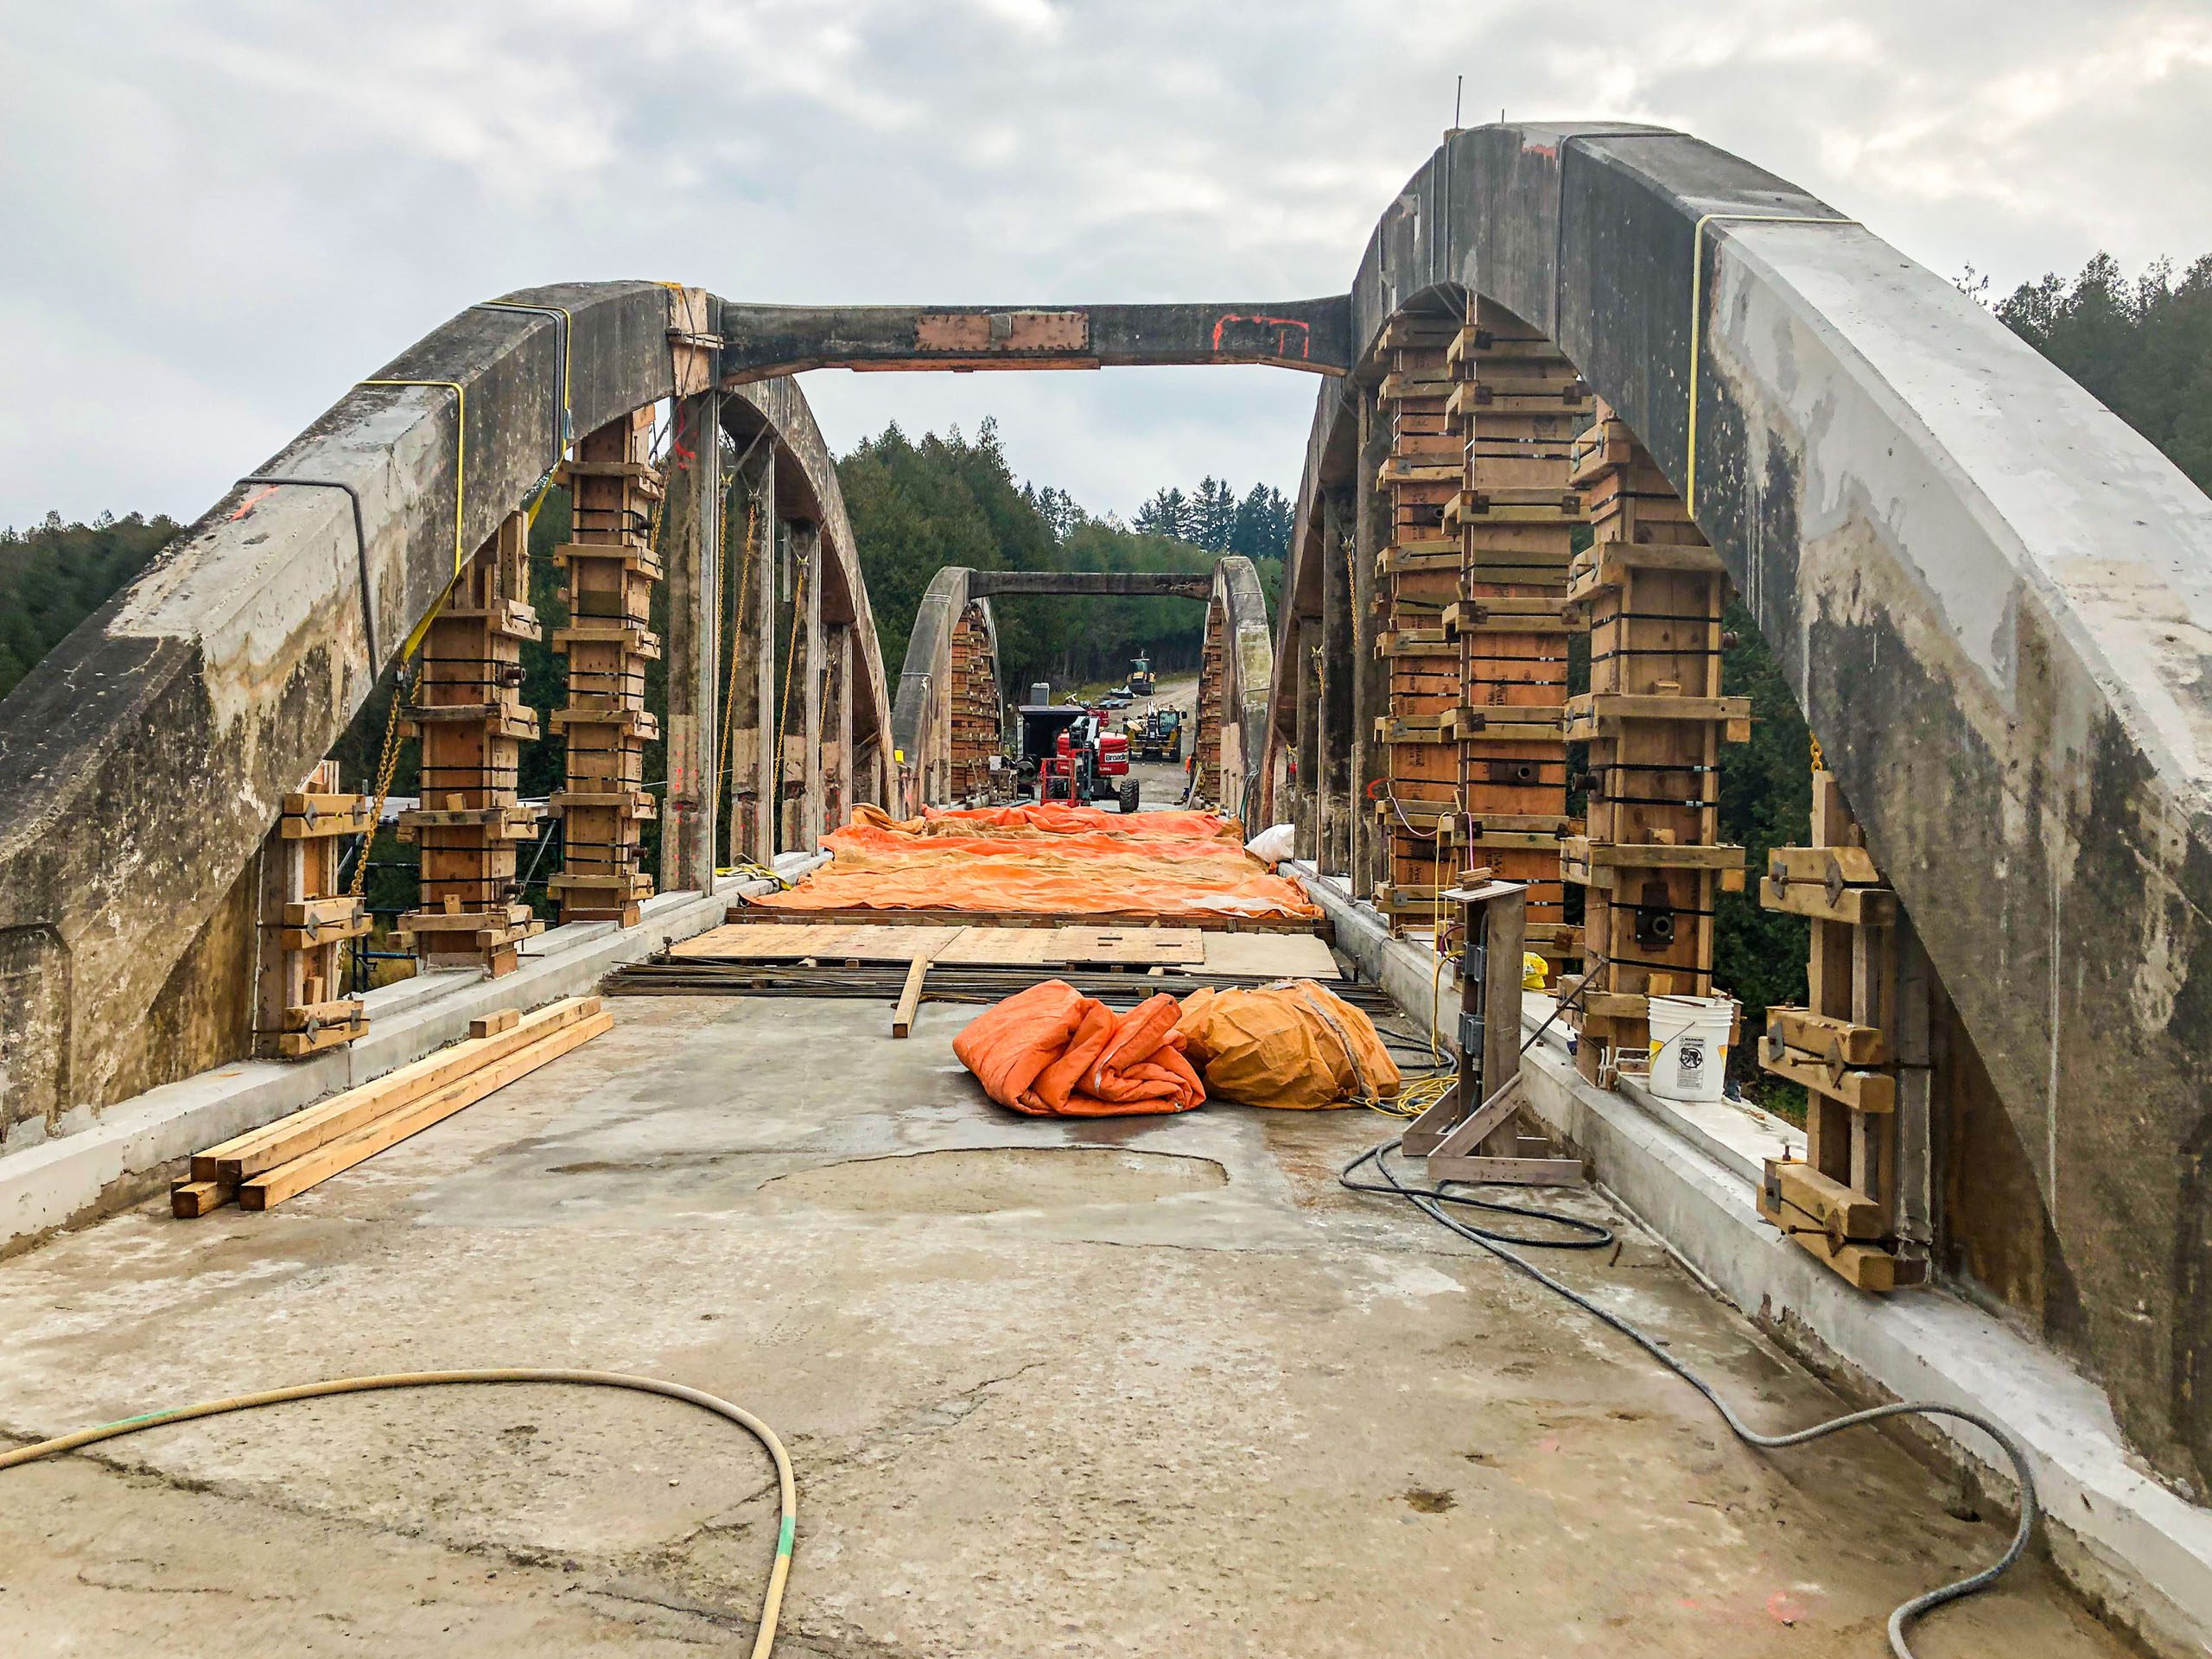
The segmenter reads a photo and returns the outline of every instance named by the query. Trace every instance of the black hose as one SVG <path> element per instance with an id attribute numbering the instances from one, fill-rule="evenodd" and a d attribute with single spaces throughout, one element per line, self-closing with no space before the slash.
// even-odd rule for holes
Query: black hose
<path id="1" fill-rule="evenodd" d="M 2040 1512 L 2031 1465 L 2026 1453 L 2010 1433 L 1976 1413 L 1936 1402 L 1896 1402 L 1855 1412 L 1794 1431 L 1767 1436 L 1748 1427 L 1709 1382 L 1637 1326 L 1549 1274 L 1492 1235 L 1460 1221 L 1440 1208 L 1437 1201 L 1470 1201 L 1403 1185 L 1390 1170 L 1386 1155 L 1401 1144 L 1395 1139 L 1363 1153 L 1339 1171 L 1339 1183 L 1351 1191 L 1374 1192 L 1386 1189 L 1352 1180 L 1352 1173 L 1371 1161 L 1393 1194 L 1404 1198 L 1439 1224 L 1562 1297 L 1629 1339 L 1704 1397 L 1742 1442 L 1764 1451 L 1796 1446 L 1845 1429 L 1892 1417 L 1911 1414 L 1948 1417 L 1978 1428 L 2001 1446 L 2012 1464 L 2020 1495 L 2018 1523 L 2006 1549 L 1996 1561 L 1980 1571 L 1909 1599 L 1893 1611 L 1886 1625 L 1893 1659 L 1916 1659 L 1904 1634 L 1909 1624 L 1931 1610 L 1987 1588 L 2023 1557 L 2034 1534 Z M 1558 1216 L 1571 1225 L 1590 1225 Z M 1577 1242 L 1567 1248 L 1591 1248 Z"/>

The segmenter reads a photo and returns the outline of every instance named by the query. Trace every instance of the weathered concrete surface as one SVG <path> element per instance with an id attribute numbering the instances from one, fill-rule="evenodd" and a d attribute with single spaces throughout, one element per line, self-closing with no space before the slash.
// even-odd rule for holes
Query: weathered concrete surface
<path id="1" fill-rule="evenodd" d="M 761 377 L 825 367 L 873 369 L 1078 369 L 1147 365 L 1264 364 L 1331 374 L 1344 372 L 1350 364 L 1349 302 L 1341 295 L 1316 299 L 1268 302 L 1099 304 L 1034 308 L 725 305 L 721 311 L 724 383 L 734 385 Z"/>
<path id="2" fill-rule="evenodd" d="M 969 573 L 969 593 L 986 597 L 1009 595 L 1102 596 L 1173 596 L 1205 601 L 1211 594 L 1213 583 L 1210 573 L 1185 574 L 1168 572 L 995 571 L 978 569 Z"/>
<path id="3" fill-rule="evenodd" d="M 1166 1121 L 1072 1125 L 1020 1122 L 983 1102 L 948 1051 L 963 1010 L 929 1005 L 911 1042 L 889 1042 L 880 1005 L 637 998 L 607 1038 L 275 1212 L 180 1224 L 141 1210 L 0 1265 L 0 1427 L 25 1437 L 179 1401 L 348 1371 L 508 1363 L 620 1366 L 693 1382 L 759 1409 L 792 1445 L 802 1506 L 785 1644 L 793 1659 L 1010 1654 L 1459 1656 L 1467 1653 L 1865 1656 L 1894 1601 L 1995 1551 L 1999 1529 L 1949 1518 L 1941 1484 L 1871 1433 L 1769 1461 L 1729 1442 L 1701 1402 L 1570 1309 L 1403 1211 L 1337 1190 L 1332 1167 L 1387 1125 L 1365 1114 L 1271 1115 L 1221 1107 Z M 751 1441 L 673 1404 L 532 1389 L 339 1401 L 161 1432 L 0 1478 L 0 1647 L 129 1656 L 202 1644 L 212 1628 L 233 1653 L 668 1653 L 732 1645 L 750 1627 L 773 1534 L 772 1484 Z M 1618 1255 L 1567 1260 L 1560 1269 L 1651 1325 L 1770 1427 L 1827 1414 L 1838 1402 L 1630 1231 Z M 2117 1656 L 2118 1645 L 2032 1565 L 1997 1595 L 1934 1620 L 1922 1651 Z"/>
<path id="4" fill-rule="evenodd" d="M 1616 1092 L 1597 1090 L 1577 1074 L 1548 995 L 1526 995 L 1522 1022 L 1532 1046 L 1525 1062 L 1531 1109 L 1548 1130 L 1593 1164 L 1598 1181 L 1716 1289 L 1864 1403 L 1901 1398 L 1939 1401 L 1980 1413 L 2006 1427 L 2033 1459 L 2052 1556 L 2070 1581 L 2159 1654 L 2198 1655 L 2212 1648 L 2212 1514 L 2183 1500 L 2144 1471 L 2126 1452 L 2105 1395 L 2045 1346 L 1963 1298 L 1934 1289 L 1885 1298 L 1857 1294 L 1758 1215 L 1754 1191 L 1767 1158 L 1805 1156 L 1803 1131 L 1734 1102 L 1700 1105 L 1664 1101 L 1628 1080 Z M 1425 945 L 1389 936 L 1380 912 L 1351 899 L 1344 880 L 1286 866 L 1331 916 L 1338 950 L 1452 1047 L 1459 989 Z M 1926 1432 L 2003 1491 L 2012 1490 L 2011 1465 L 1993 1441 L 1965 1426 L 1938 1418 Z"/>
<path id="5" fill-rule="evenodd" d="M 2018 1224 L 2049 1242 L 2044 1334 L 2097 1372 L 2134 1443 L 2171 1478 L 2212 1486 L 2212 1184 L 2202 1061 L 2212 1028 L 2212 699 L 2202 668 L 2212 627 L 2212 504 L 2156 450 L 1952 286 L 1791 184 L 1679 132 L 1518 124 L 1453 133 L 1382 218 L 1352 289 L 1355 358 L 1402 307 L 1451 307 L 1479 291 L 1548 333 L 1649 447 L 1731 567 L 1968 1030 L 2033 1168 L 2042 1208 Z M 1342 401 L 1324 397 L 1308 461 L 1338 454 Z M 1333 480 L 1312 464 L 1300 502 Z"/>
<path id="6" fill-rule="evenodd" d="M 171 977 L 244 872 L 288 791 L 325 755 L 372 685 L 353 508 L 340 490 L 251 485 L 235 488 L 0 702 L 0 1135 L 10 1124 L 116 1098 L 232 1057 L 234 1019 L 178 1021 L 156 1042 L 163 1004 L 230 967 L 209 963 L 180 986 Z M 478 308 L 463 313 L 370 378 L 454 382 L 467 399 L 443 386 L 357 386 L 257 473 L 345 481 L 360 496 L 367 574 L 380 651 L 392 652 L 449 580 L 556 456 L 565 341 L 575 428 L 583 431 L 669 391 L 668 291 L 652 283 L 604 283 L 529 290 L 516 302 L 569 308 L 574 329 L 539 315 Z M 456 471 L 464 443 L 467 462 L 456 524 Z"/>
<path id="7" fill-rule="evenodd" d="M 557 460 L 564 430 L 579 435 L 672 391 L 671 291 L 658 283 L 604 283 L 527 289 L 502 302 L 546 309 L 469 308 L 369 378 L 430 385 L 357 386 L 257 474 L 343 481 L 360 497 L 362 546 L 348 497 L 339 489 L 248 485 L 234 489 L 0 702 L 0 1153 L 27 1122 L 54 1131 L 119 1099 L 236 1058 L 245 1050 L 252 941 L 251 863 L 286 793 L 326 755 L 402 643 L 470 556 Z M 818 518 L 833 549 L 832 620 L 857 625 L 855 743 L 871 766 L 888 720 L 882 668 L 833 465 L 794 383 L 770 378 L 721 399 L 723 421 L 746 441 L 769 430 L 792 511 Z"/>

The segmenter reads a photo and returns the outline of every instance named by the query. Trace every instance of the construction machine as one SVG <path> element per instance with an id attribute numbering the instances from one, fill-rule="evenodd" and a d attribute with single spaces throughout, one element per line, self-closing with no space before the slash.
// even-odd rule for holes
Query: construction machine
<path id="1" fill-rule="evenodd" d="M 1126 728 L 1132 755 L 1135 760 L 1176 762 L 1181 760 L 1184 740 L 1185 717 L 1182 709 L 1154 708 L 1128 722 Z"/>
<path id="2" fill-rule="evenodd" d="M 1139 810 L 1139 785 L 1129 775 L 1129 738 L 1124 734 L 1109 732 L 1104 711 L 1096 707 L 1045 704 L 1021 705 L 1021 751 L 1018 764 L 1018 783 L 1024 794 L 1033 783 L 1039 801 L 1079 804 L 1113 799 L 1124 814 Z"/>

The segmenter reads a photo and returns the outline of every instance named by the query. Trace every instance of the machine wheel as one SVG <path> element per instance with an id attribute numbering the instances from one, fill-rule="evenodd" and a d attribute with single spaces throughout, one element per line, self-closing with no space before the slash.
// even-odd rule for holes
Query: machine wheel
<path id="1" fill-rule="evenodd" d="M 1136 812 L 1139 809 L 1139 785 L 1135 780 L 1129 780 L 1120 786 L 1117 798 L 1120 812 L 1126 814 Z"/>
<path id="2" fill-rule="evenodd" d="M 1171 763 L 1179 763 L 1182 758 L 1182 746 L 1179 737 L 1168 751 L 1166 758 Z"/>

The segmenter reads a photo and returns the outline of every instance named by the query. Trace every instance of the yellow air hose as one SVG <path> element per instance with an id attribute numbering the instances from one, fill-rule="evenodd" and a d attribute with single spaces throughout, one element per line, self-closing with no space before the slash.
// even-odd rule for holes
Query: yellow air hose
<path id="1" fill-rule="evenodd" d="M 756 1437 L 772 1459 L 779 1484 L 780 1528 L 751 1659 L 766 1659 L 772 1650 L 794 1547 L 797 1497 L 791 1466 L 784 1446 L 768 1425 L 739 1406 L 698 1389 L 646 1376 L 588 1370 L 499 1368 L 397 1373 L 339 1378 L 212 1401 L 137 1416 L 58 1437 L 0 1454 L 0 1471 L 146 1429 L 283 1402 L 346 1394 L 442 1385 L 518 1383 L 572 1384 L 630 1389 L 682 1401 L 733 1421 Z"/>

